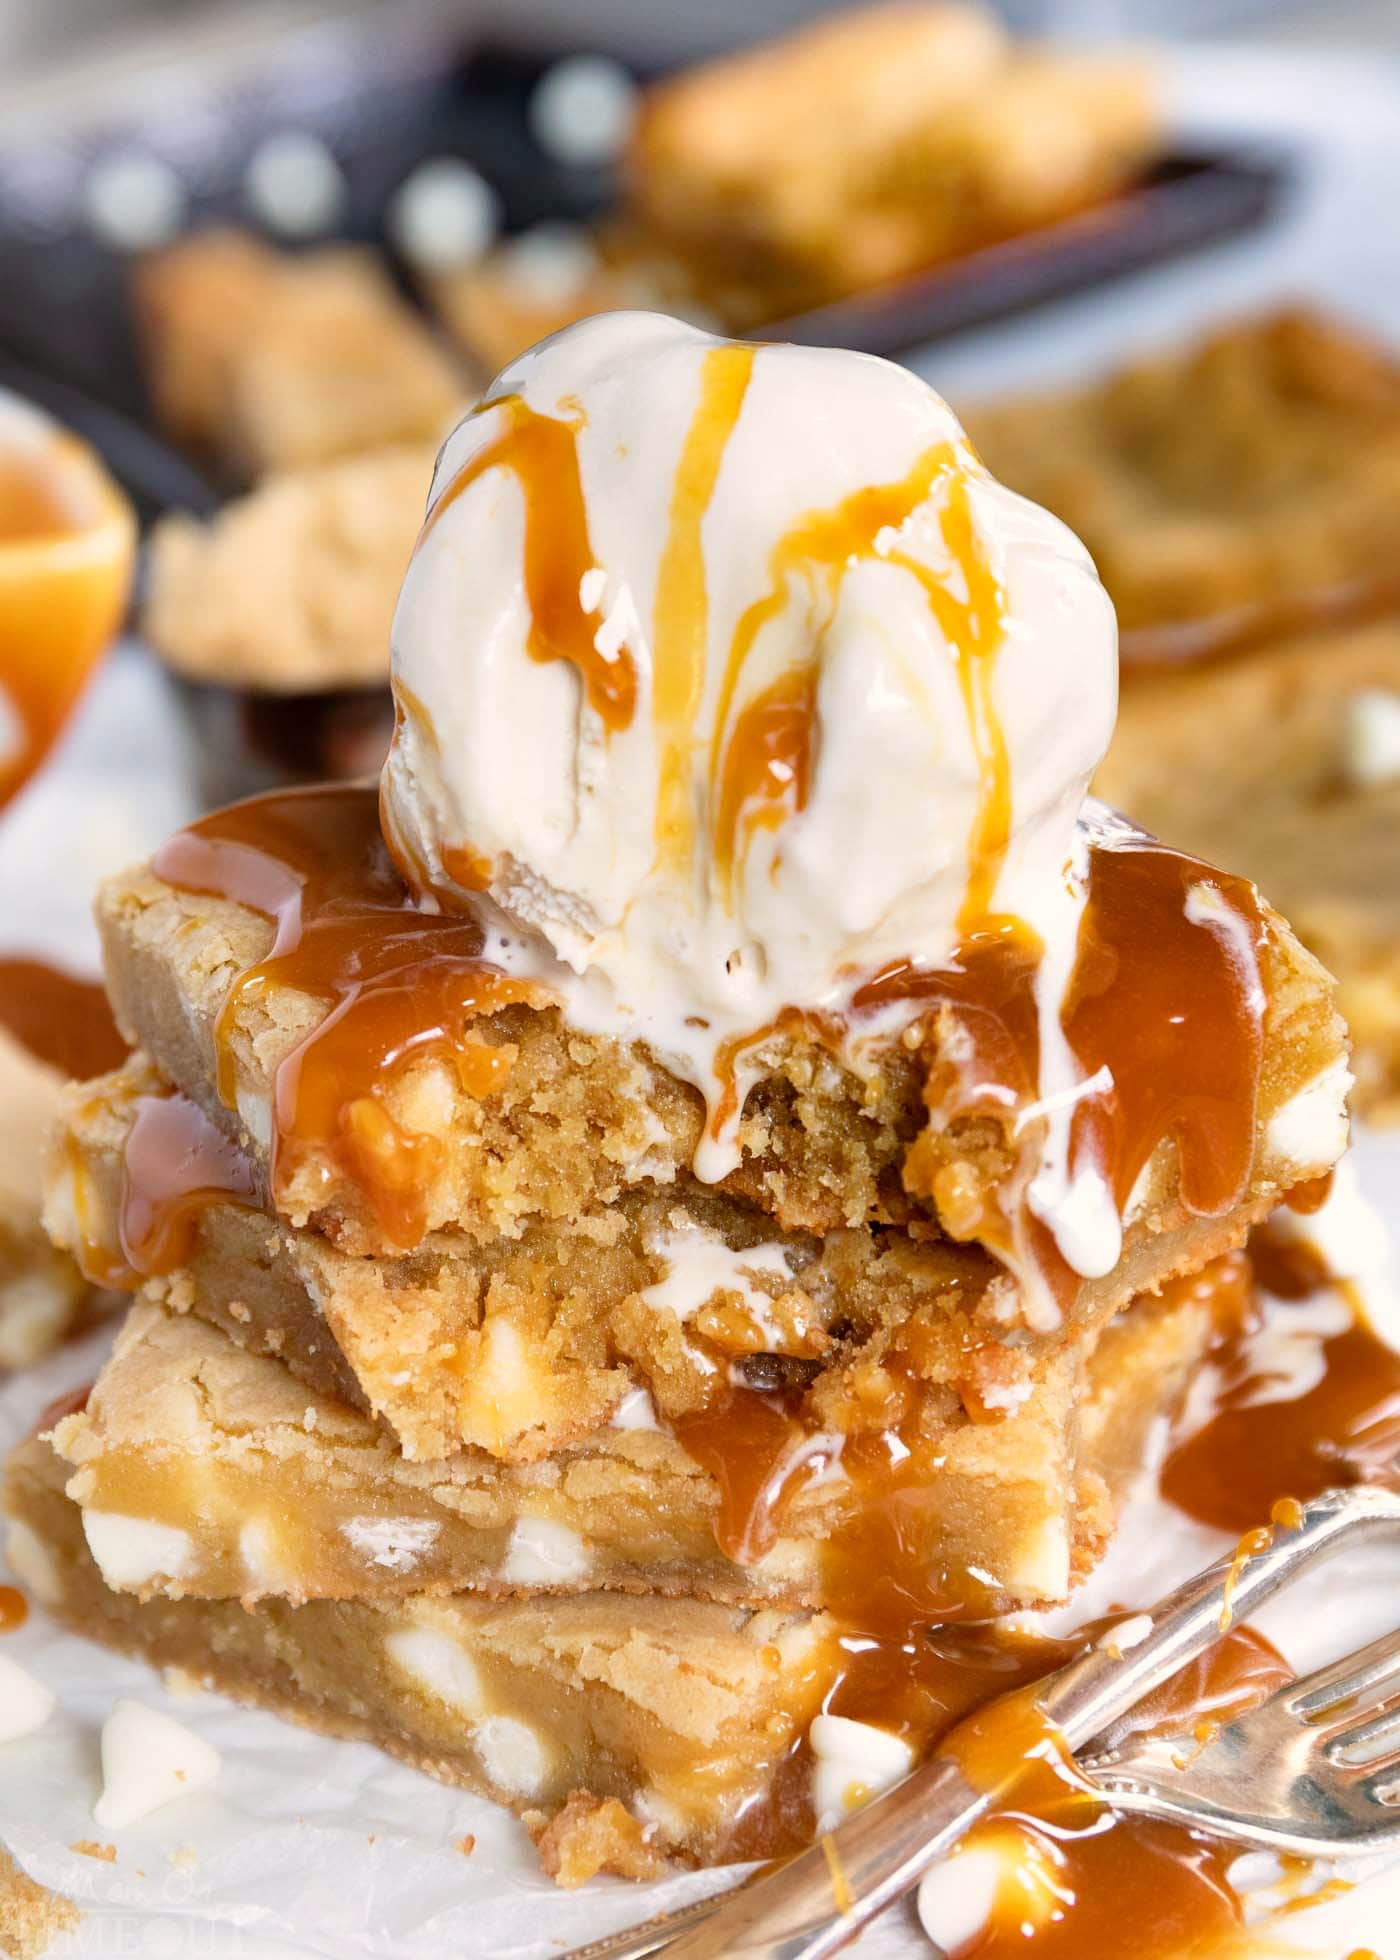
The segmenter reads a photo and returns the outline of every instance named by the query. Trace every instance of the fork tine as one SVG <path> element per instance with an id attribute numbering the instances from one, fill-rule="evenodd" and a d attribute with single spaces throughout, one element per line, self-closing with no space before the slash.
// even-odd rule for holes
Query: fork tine
<path id="1" fill-rule="evenodd" d="M 1305 1722 L 1314 1722 L 1322 1715 L 1346 1702 L 1356 1700 L 1400 1673 L 1400 1629 L 1304 1677 L 1284 1692 L 1284 1698 L 1291 1711 Z"/>
<path id="2" fill-rule="evenodd" d="M 1393 1702 L 1370 1719 L 1336 1730 L 1323 1746 L 1324 1753 L 1333 1760 L 1350 1765 L 1368 1765 L 1394 1752 L 1385 1746 L 1393 1742 L 1400 1746 L 1400 1702 Z"/>

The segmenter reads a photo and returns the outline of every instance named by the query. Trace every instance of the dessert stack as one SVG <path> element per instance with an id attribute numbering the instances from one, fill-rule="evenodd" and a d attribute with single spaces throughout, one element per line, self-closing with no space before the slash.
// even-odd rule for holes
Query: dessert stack
<path id="1" fill-rule="evenodd" d="M 724 343 L 659 317 L 615 314 L 570 329 L 508 370 L 446 445 L 394 628 L 398 733 L 381 785 L 282 792 L 209 815 L 99 896 L 109 992 L 134 1059 L 70 1093 L 49 1179 L 48 1229 L 94 1279 L 138 1296 L 84 1405 L 55 1413 L 9 1464 L 10 1563 L 52 1612 L 95 1637 L 332 1733 L 360 1736 L 525 1813 L 559 1876 L 779 1853 L 900 1776 L 968 1702 L 950 1698 L 931 1628 L 962 1622 L 993 1653 L 996 1615 L 1065 1598 L 1111 1533 L 1115 1500 L 1212 1340 L 1248 1309 L 1247 1232 L 1345 1147 L 1346 1052 L 1328 978 L 1250 886 L 1157 844 L 1083 796 L 1113 724 L 1113 612 L 1073 535 L 987 477 L 940 398 L 904 371 L 853 354 Z"/>

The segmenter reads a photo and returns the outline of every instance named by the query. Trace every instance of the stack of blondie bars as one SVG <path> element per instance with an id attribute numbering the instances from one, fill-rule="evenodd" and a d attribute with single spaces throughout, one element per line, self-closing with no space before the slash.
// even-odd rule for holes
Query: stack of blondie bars
<path id="1" fill-rule="evenodd" d="M 1325 974 L 1252 890 L 1111 823 L 1090 838 L 1086 976 L 1065 1026 L 1117 1079 L 1096 1120 L 1124 1220 L 1121 1257 L 1096 1279 L 1073 1273 L 1025 1206 L 1027 975 L 1002 962 L 973 982 L 922 974 L 919 1013 L 853 1047 L 809 1020 L 776 1029 L 748 1068 L 736 1167 L 711 1184 L 694 1173 L 707 1107 L 642 1045 L 578 1032 L 546 989 L 488 966 L 470 920 L 409 904 L 366 787 L 278 793 L 207 817 L 100 896 L 108 983 L 133 1060 L 70 1093 L 50 1183 L 48 1227 L 94 1279 L 138 1293 L 112 1355 L 83 1404 L 51 1413 L 9 1465 L 10 1562 L 45 1606 L 94 1637 L 331 1733 L 358 1736 L 527 1814 L 559 1876 L 777 1852 L 902 1772 L 957 1710 L 928 1674 L 940 1629 L 1065 1596 L 1100 1551 L 1153 1424 L 1247 1295 L 1246 1232 L 1300 1182 L 1325 1174 L 1345 1143 L 1346 1050 Z"/>

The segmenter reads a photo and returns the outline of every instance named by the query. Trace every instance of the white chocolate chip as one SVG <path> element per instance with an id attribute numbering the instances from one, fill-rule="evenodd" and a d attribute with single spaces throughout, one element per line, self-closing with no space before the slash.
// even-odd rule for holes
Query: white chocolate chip
<path id="1" fill-rule="evenodd" d="M 538 1793 L 548 1774 L 549 1763 L 545 1746 L 535 1730 L 519 1719 L 507 1716 L 491 1716 L 479 1723 L 474 1731 L 472 1740 L 480 1756 L 485 1774 L 493 1784 L 513 1795 L 528 1796 Z"/>
<path id="2" fill-rule="evenodd" d="M 118 1591 L 140 1589 L 160 1579 L 179 1580 L 189 1576 L 195 1564 L 195 1544 L 186 1531 L 154 1521 L 109 1512 L 83 1509 L 82 1520 L 86 1541 L 108 1587 Z"/>
<path id="3" fill-rule="evenodd" d="M 440 1536 L 442 1523 L 431 1518 L 359 1516 L 347 1519 L 340 1529 L 352 1549 L 371 1564 L 388 1571 L 399 1573 L 407 1572 L 422 1561 Z"/>
<path id="4" fill-rule="evenodd" d="M 209 1743 L 166 1714 L 125 1697 L 117 1702 L 104 1725 L 101 1740 L 103 1790 L 93 1812 L 95 1822 L 103 1829 L 121 1829 L 136 1822 L 177 1797 L 190 1794 L 212 1782 L 221 1767 L 220 1755 Z"/>
<path id="5" fill-rule="evenodd" d="M 629 1390 L 611 1417 L 609 1426 L 618 1430 L 657 1431 L 659 1427 L 652 1397 L 646 1388 L 639 1385 Z"/>
<path id="6" fill-rule="evenodd" d="M 888 1789 L 908 1775 L 913 1766 L 913 1752 L 907 1741 L 871 1724 L 828 1714 L 817 1715 L 809 1727 L 809 1739 L 814 1757 L 813 1800 L 820 1832 L 832 1829 L 863 1802 Z"/>
<path id="7" fill-rule="evenodd" d="M 593 1562 L 584 1541 L 571 1528 L 550 1519 L 522 1517 L 515 1525 L 500 1576 L 506 1584 L 525 1586 L 558 1586 L 576 1582 L 585 1576 Z"/>
<path id="8" fill-rule="evenodd" d="M 56 1705 L 56 1699 L 52 1692 L 25 1669 L 4 1654 L 0 1654 L 0 1743 L 12 1741 L 36 1732 L 48 1721 Z"/>
<path id="9" fill-rule="evenodd" d="M 1354 1080 L 1344 1059 L 1337 1059 L 1273 1113 L 1267 1126 L 1266 1145 L 1270 1157 L 1283 1160 L 1283 1169 L 1296 1168 L 1304 1172 L 1322 1169 L 1334 1163 L 1345 1150 L 1348 1137 L 1347 1096 Z"/>
<path id="10" fill-rule="evenodd" d="M 482 1714 L 484 1695 L 477 1667 L 469 1655 L 448 1637 L 425 1628 L 400 1628 L 389 1635 L 384 1646 L 391 1661 L 414 1681 L 418 1688 L 466 1717 L 474 1718 Z"/>
<path id="11" fill-rule="evenodd" d="M 1150 1614 L 1142 1613 L 1130 1617 L 1107 1628 L 1102 1632 L 1095 1643 L 1097 1647 L 1119 1657 L 1141 1643 L 1151 1633 L 1154 1623 Z"/>

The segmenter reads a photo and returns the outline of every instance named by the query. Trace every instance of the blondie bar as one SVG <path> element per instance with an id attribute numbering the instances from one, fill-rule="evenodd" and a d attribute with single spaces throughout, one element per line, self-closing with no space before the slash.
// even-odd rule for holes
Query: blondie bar
<path id="1" fill-rule="evenodd" d="M 253 477 L 393 444 L 439 441 L 468 394 L 464 381 L 427 326 L 399 295 L 379 257 L 365 248 L 335 247 L 297 255 L 282 253 L 243 232 L 219 230 L 190 237 L 142 262 L 135 277 L 134 303 L 157 415 L 176 439 L 216 456 L 232 474 Z"/>

